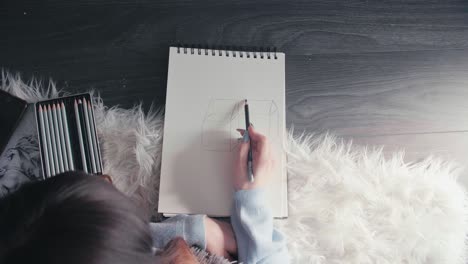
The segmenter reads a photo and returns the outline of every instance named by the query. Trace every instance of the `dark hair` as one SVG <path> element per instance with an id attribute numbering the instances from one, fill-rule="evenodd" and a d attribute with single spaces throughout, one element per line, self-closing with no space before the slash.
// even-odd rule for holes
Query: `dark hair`
<path id="1" fill-rule="evenodd" d="M 152 249 L 152 243 L 146 214 L 128 198 L 103 179 L 80 172 L 68 172 L 45 180 L 24 185 L 15 192 L 0 200 L 0 263 L 33 263 L 108 264 L 120 264 L 133 263 L 140 264 L 153 262 Z"/>

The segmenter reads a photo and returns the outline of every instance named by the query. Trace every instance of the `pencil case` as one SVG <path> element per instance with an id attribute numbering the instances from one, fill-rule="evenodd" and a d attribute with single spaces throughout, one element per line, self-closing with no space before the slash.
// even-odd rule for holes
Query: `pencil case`
<path id="1" fill-rule="evenodd" d="M 96 129 L 93 104 L 89 93 L 88 93 L 52 99 L 35 103 L 35 111 L 43 176 L 44 180 L 60 173 L 68 171 L 83 171 L 87 173 L 99 175 L 102 174 L 102 162 L 100 149 Z"/>

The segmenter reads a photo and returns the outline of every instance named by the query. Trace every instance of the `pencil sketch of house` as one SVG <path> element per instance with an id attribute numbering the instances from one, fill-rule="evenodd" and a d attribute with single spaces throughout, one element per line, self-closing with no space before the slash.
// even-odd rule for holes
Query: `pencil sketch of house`
<path id="1" fill-rule="evenodd" d="M 210 99 L 202 124 L 201 142 L 203 150 L 211 151 L 230 152 L 236 148 L 238 144 L 238 139 L 241 135 L 235 130 L 238 128 L 245 129 L 244 99 Z M 248 99 L 250 117 L 250 121 L 259 132 L 270 138 L 275 137 L 279 135 L 278 127 L 279 119 L 279 115 L 277 106 L 273 100 L 264 100 Z"/>

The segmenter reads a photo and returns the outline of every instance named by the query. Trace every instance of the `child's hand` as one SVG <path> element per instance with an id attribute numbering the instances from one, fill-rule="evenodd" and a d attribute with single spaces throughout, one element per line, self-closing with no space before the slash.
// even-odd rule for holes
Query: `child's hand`
<path id="1" fill-rule="evenodd" d="M 233 185 L 236 190 L 254 189 L 255 188 L 265 186 L 269 179 L 274 165 L 274 160 L 270 144 L 265 136 L 259 133 L 251 126 L 250 126 L 247 134 L 245 130 L 239 129 L 238 130 L 244 137 L 240 144 L 239 151 L 234 164 L 234 176 Z M 254 181 L 250 182 L 248 178 L 247 167 L 247 161 L 250 144 L 248 143 L 251 139 Z"/>
<path id="2" fill-rule="evenodd" d="M 237 245 L 233 230 L 231 224 L 213 219 L 207 216 L 205 218 L 205 229 L 206 235 L 207 251 L 213 254 L 224 257 L 232 261 L 237 255 Z"/>
<path id="3" fill-rule="evenodd" d="M 193 264 L 197 264 L 199 263 L 196 258 L 191 251 L 190 247 L 184 239 L 180 237 L 176 237 L 166 244 L 165 248 L 160 252 L 155 255 L 155 259 L 156 263 L 176 263 Z"/>

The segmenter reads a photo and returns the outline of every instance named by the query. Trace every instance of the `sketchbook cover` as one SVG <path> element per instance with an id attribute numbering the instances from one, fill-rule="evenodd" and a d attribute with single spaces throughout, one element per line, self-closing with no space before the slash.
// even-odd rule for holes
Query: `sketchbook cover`
<path id="1" fill-rule="evenodd" d="M 268 137 L 273 146 L 277 164 L 276 169 L 267 188 L 267 199 L 270 203 L 275 217 L 287 217 L 287 180 L 283 147 L 285 128 L 285 53 L 276 53 L 276 58 L 237 56 L 216 51 L 215 55 L 202 52 L 186 53 L 175 47 L 170 47 L 165 118 L 159 202 L 159 212 L 169 215 L 174 214 L 205 214 L 213 216 L 230 216 L 233 191 L 231 180 L 232 166 L 237 149 L 239 135 L 235 128 L 245 128 L 243 100 L 247 99 L 249 103 L 250 119 L 256 129 Z"/>
<path id="2" fill-rule="evenodd" d="M 14 131 L 0 156 L 0 198 L 17 190 L 21 185 L 25 183 L 42 179 L 41 162 L 37 135 L 37 131 L 35 123 L 34 104 L 28 104 L 26 109 L 18 125 Z"/>
<path id="3" fill-rule="evenodd" d="M 16 128 L 22 117 L 27 107 L 27 102 L 5 91 L 0 89 L 0 123 L 2 126 L 0 130 L 0 152 L 3 152 L 4 148 L 8 142 L 12 134 Z"/>

